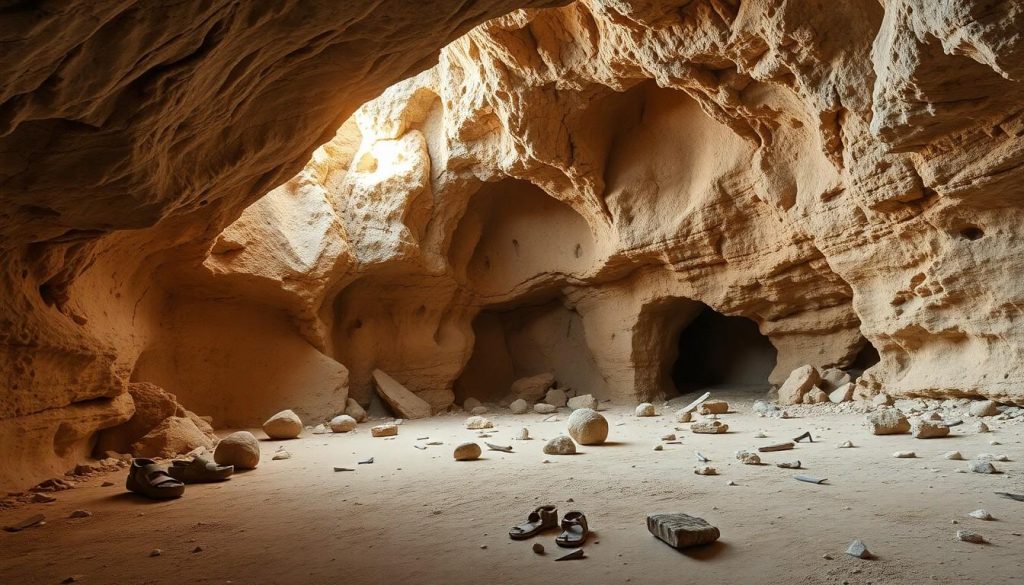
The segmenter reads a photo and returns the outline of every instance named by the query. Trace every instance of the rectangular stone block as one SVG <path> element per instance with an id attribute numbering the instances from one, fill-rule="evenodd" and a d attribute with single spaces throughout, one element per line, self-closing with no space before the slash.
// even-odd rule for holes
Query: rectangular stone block
<path id="1" fill-rule="evenodd" d="M 709 524 L 704 519 L 680 513 L 671 513 L 667 514 L 648 514 L 647 519 L 648 530 L 655 536 L 674 548 L 680 549 L 712 543 L 719 539 L 720 535 L 719 529 Z"/>

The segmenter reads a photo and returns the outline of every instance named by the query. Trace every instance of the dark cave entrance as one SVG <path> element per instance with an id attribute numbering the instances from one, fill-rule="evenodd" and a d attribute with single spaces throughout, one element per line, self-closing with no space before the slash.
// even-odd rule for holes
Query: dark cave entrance
<path id="1" fill-rule="evenodd" d="M 723 315 L 704 305 L 698 315 L 683 328 L 678 337 L 678 356 L 672 367 L 672 379 L 678 392 L 685 393 L 712 387 L 744 387 L 754 390 L 768 389 L 770 375 L 776 364 L 777 351 L 768 338 L 760 332 L 756 323 L 744 317 Z"/>

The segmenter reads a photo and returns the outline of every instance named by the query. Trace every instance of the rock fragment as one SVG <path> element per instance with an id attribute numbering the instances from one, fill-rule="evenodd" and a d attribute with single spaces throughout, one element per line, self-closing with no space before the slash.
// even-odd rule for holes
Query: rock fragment
<path id="1" fill-rule="evenodd" d="M 553 388 L 548 390 L 543 401 L 546 403 L 556 407 L 563 407 L 567 406 L 568 397 L 564 389 L 558 388 Z"/>
<path id="2" fill-rule="evenodd" d="M 650 403 L 641 403 L 636 407 L 635 412 L 635 416 L 640 417 L 651 417 L 656 416 L 656 411 L 654 406 Z"/>
<path id="3" fill-rule="evenodd" d="M 517 415 L 526 414 L 530 409 L 529 403 L 525 400 L 520 398 L 513 401 L 509 406 L 512 413 Z"/>
<path id="4" fill-rule="evenodd" d="M 962 455 L 959 451 L 948 451 L 942 456 L 948 460 L 962 460 L 964 459 Z"/>
<path id="5" fill-rule="evenodd" d="M 297 438 L 301 433 L 304 427 L 301 420 L 295 412 L 291 410 L 284 410 L 275 414 L 265 421 L 262 426 L 264 431 L 270 439 L 279 440 L 285 440 Z"/>
<path id="6" fill-rule="evenodd" d="M 477 443 L 471 442 L 459 444 L 454 450 L 453 456 L 456 461 L 466 461 L 475 460 L 480 457 L 482 452 L 481 448 Z"/>
<path id="7" fill-rule="evenodd" d="M 372 374 L 373 382 L 378 395 L 388 406 L 396 416 L 406 419 L 418 419 L 430 417 L 432 413 L 430 404 L 409 390 L 391 376 L 379 369 L 373 369 Z"/>
<path id="8" fill-rule="evenodd" d="M 573 411 L 567 420 L 567 432 L 579 445 L 599 445 L 606 441 L 609 430 L 608 422 L 603 415 L 589 408 L 581 408 Z"/>
<path id="9" fill-rule="evenodd" d="M 529 402 L 536 402 L 542 399 L 545 395 L 548 389 L 551 388 L 555 381 L 555 377 L 553 373 L 547 372 L 532 376 L 521 378 L 513 382 L 510 389 L 511 393 L 518 398 L 523 399 Z"/>
<path id="10" fill-rule="evenodd" d="M 472 430 L 476 430 L 493 428 L 493 423 L 488 419 L 481 416 L 470 416 L 465 422 L 465 428 Z"/>
<path id="11" fill-rule="evenodd" d="M 986 521 L 990 521 L 994 519 L 990 513 L 986 510 L 982 509 L 978 509 L 969 513 L 968 516 L 977 519 Z"/>
<path id="12" fill-rule="evenodd" d="M 698 466 L 694 470 L 695 474 L 709 476 L 713 475 L 717 475 L 717 469 L 712 466 Z"/>
<path id="13" fill-rule="evenodd" d="M 897 451 L 893 453 L 893 458 L 916 458 L 916 453 L 912 451 Z"/>
<path id="14" fill-rule="evenodd" d="M 808 365 L 804 365 L 792 371 L 778 391 L 779 399 L 778 397 L 779 404 L 788 405 L 802 404 L 804 395 L 810 391 L 821 379 L 819 372 L 814 366 Z"/>
<path id="15" fill-rule="evenodd" d="M 960 541 L 977 544 L 983 544 L 987 542 L 982 535 L 966 530 L 958 530 L 956 533 L 956 539 Z"/>
<path id="16" fill-rule="evenodd" d="M 847 555 L 862 559 L 867 559 L 872 557 L 865 544 L 859 539 L 855 539 L 848 547 L 846 551 Z"/>
<path id="17" fill-rule="evenodd" d="M 912 427 L 904 414 L 899 410 L 892 408 L 886 408 L 868 414 L 866 417 L 867 428 L 875 435 L 886 435 L 907 433 Z"/>
<path id="18" fill-rule="evenodd" d="M 673 548 L 680 549 L 709 544 L 716 541 L 721 537 L 719 529 L 701 518 L 680 513 L 672 513 L 670 514 L 648 514 L 647 519 L 648 530 L 653 535 Z"/>
<path id="19" fill-rule="evenodd" d="M 387 423 L 379 425 L 371 427 L 371 436 L 376 438 L 394 436 L 398 435 L 399 430 L 397 425 L 393 423 Z"/>
<path id="20" fill-rule="evenodd" d="M 557 408 L 553 405 L 548 404 L 544 403 L 538 403 L 534 405 L 534 411 L 539 414 L 551 414 L 556 412 Z"/>
<path id="21" fill-rule="evenodd" d="M 581 395 L 569 398 L 566 405 L 572 410 L 583 408 L 588 408 L 592 410 L 598 410 L 598 401 L 590 394 Z"/>
<path id="22" fill-rule="evenodd" d="M 741 461 L 744 465 L 760 465 L 761 461 L 760 457 L 755 453 L 748 451 L 743 450 L 735 452 L 735 456 L 737 460 Z"/>
<path id="23" fill-rule="evenodd" d="M 983 460 L 975 460 L 969 462 L 968 468 L 971 472 L 983 474 L 993 474 L 997 473 L 997 469 L 993 466 L 991 462 Z"/>
<path id="24" fill-rule="evenodd" d="M 948 436 L 950 432 L 949 426 L 943 425 L 930 420 L 920 419 L 913 424 L 911 432 L 915 438 L 922 439 L 939 438 Z"/>
<path id="25" fill-rule="evenodd" d="M 724 414 L 729 413 L 729 404 L 723 400 L 708 400 L 700 405 L 699 412 L 701 415 Z"/>
<path id="26" fill-rule="evenodd" d="M 690 429 L 693 433 L 704 434 L 719 434 L 728 432 L 729 428 L 728 425 L 717 420 L 713 420 L 711 421 L 701 421 L 692 423 Z"/>
<path id="27" fill-rule="evenodd" d="M 329 425 L 333 433 L 345 433 L 354 430 L 357 426 L 357 420 L 349 415 L 342 414 L 331 419 Z"/>
<path id="28" fill-rule="evenodd" d="M 996 402 L 989 400 L 982 400 L 972 403 L 969 409 L 970 415 L 976 417 L 989 417 L 999 415 L 998 405 Z"/>
<path id="29" fill-rule="evenodd" d="M 559 435 L 548 441 L 543 448 L 543 453 L 550 455 L 566 455 L 577 454 L 576 445 L 570 437 L 563 435 Z"/>
<path id="30" fill-rule="evenodd" d="M 223 438 L 217 445 L 214 451 L 214 461 L 220 465 L 232 465 L 237 469 L 255 469 L 260 461 L 260 452 L 259 443 L 253 434 L 247 431 L 237 431 Z"/>

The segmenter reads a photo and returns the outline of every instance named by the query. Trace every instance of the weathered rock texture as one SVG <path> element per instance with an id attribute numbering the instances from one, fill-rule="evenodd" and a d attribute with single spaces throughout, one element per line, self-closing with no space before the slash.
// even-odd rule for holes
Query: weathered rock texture
<path id="1" fill-rule="evenodd" d="M 0 278 L 0 439 L 33 429 L 51 449 L 60 426 L 73 447 L 45 464 L 53 468 L 79 452 L 95 430 L 128 419 L 127 380 L 156 383 L 222 424 L 253 424 L 287 403 L 302 417 L 338 414 L 350 396 L 367 405 L 375 368 L 387 371 L 437 411 L 462 398 L 501 399 L 516 379 L 546 371 L 576 393 L 641 402 L 670 394 L 680 332 L 705 308 L 753 320 L 778 352 L 771 382 L 780 384 L 796 366 L 870 368 L 857 382 L 862 391 L 904 396 L 981 396 L 1024 404 L 1024 335 L 1021 330 L 1024 133 L 1024 14 L 1010 2 L 898 0 L 834 3 L 592 0 L 492 19 L 446 47 L 428 71 L 435 50 L 473 25 L 527 3 L 502 1 L 410 3 L 391 0 L 365 10 L 359 3 L 207 3 L 158 10 L 130 3 L 72 4 L 3 13 L 0 88 L 0 237 L 5 255 Z M 353 109 L 393 82 L 423 70 L 365 105 L 350 119 Z M 3 468 L 0 484 L 32 474 Z M 878 364 L 862 361 L 868 344 L 879 352 Z"/>

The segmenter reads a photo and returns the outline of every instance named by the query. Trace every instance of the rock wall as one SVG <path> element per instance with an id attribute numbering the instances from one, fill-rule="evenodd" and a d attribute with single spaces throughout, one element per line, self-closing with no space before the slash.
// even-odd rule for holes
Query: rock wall
<path id="1" fill-rule="evenodd" d="M 441 411 L 458 396 L 501 397 L 510 377 L 550 370 L 564 383 L 603 398 L 639 400 L 671 394 L 679 336 L 701 306 L 752 320 L 777 351 L 772 383 L 800 364 L 848 366 L 873 346 L 881 358 L 858 382 L 868 390 L 906 396 L 981 396 L 1023 404 L 1020 317 L 1024 127 L 1024 15 L 1013 2 L 904 0 L 831 2 L 582 0 L 567 6 L 509 12 L 527 2 L 394 2 L 362 8 L 323 2 L 214 3 L 162 9 L 129 2 L 8 11 L 0 97 L 2 275 L 0 279 L 0 437 L 15 437 L 30 424 L 42 438 L 71 425 L 74 447 L 47 458 L 49 472 L 86 451 L 90 434 L 131 417 L 126 381 L 158 383 L 219 425 L 253 424 L 263 412 L 293 406 L 318 417 L 349 396 L 369 403 L 373 368 L 386 371 Z M 0 479 L 24 481 L 42 473 L 28 464 Z M 253 377 L 256 362 L 272 370 Z"/>

